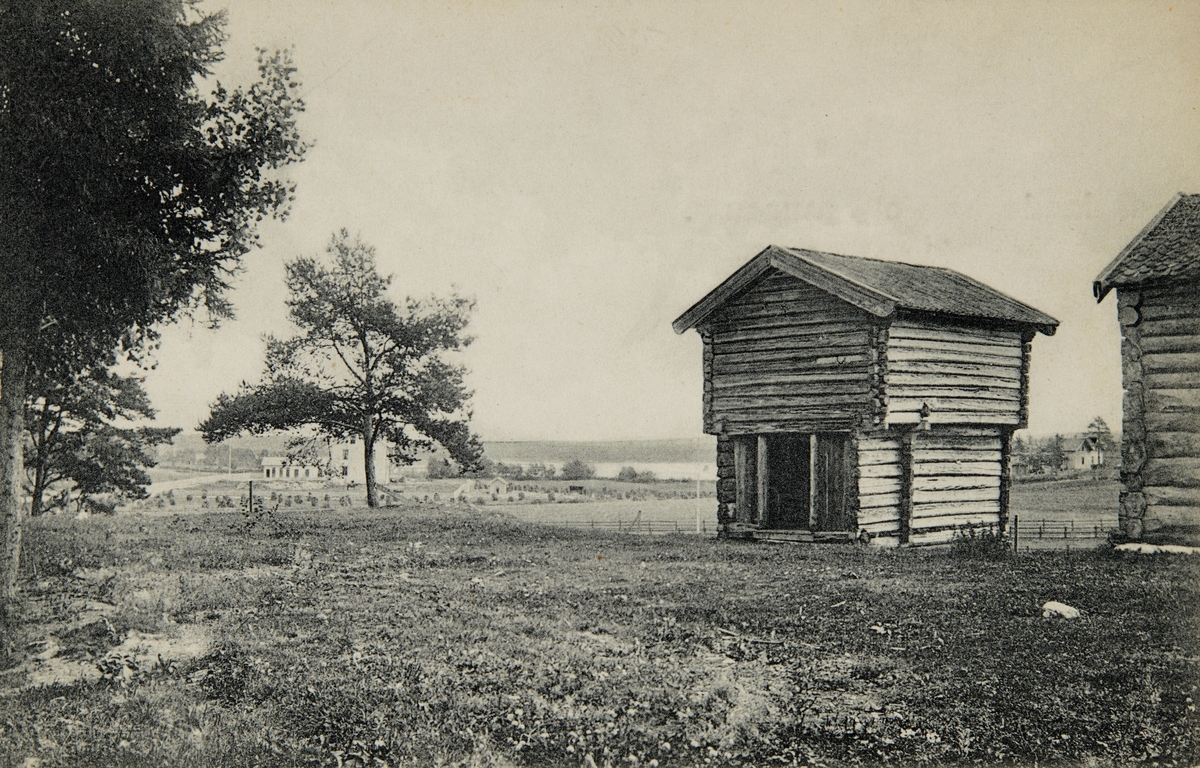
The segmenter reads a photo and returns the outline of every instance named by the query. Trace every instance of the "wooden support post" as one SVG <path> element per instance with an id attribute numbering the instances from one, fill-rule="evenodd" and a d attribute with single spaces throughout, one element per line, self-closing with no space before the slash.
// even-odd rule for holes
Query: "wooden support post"
<path id="1" fill-rule="evenodd" d="M 735 508 L 734 519 L 739 523 L 746 523 L 750 522 L 752 515 L 749 504 L 749 492 L 748 449 L 747 438 L 737 436 L 734 440 L 735 479 Z"/>
<path id="2" fill-rule="evenodd" d="M 817 503 L 818 499 L 818 484 L 817 480 L 818 472 L 818 438 L 817 434 L 810 434 L 809 441 L 809 530 L 816 530 L 818 525 Z"/>
<path id="3" fill-rule="evenodd" d="M 767 438 L 760 434 L 757 438 L 757 455 L 756 459 L 757 479 L 757 514 L 755 522 L 761 525 L 765 523 L 769 511 L 767 502 L 768 490 L 768 461 Z"/>
<path id="4" fill-rule="evenodd" d="M 913 446 L 916 434 L 915 430 L 908 430 L 901 438 L 900 464 L 901 468 L 901 496 L 899 528 L 899 539 L 901 544 L 908 544 L 911 533 L 913 506 Z"/>

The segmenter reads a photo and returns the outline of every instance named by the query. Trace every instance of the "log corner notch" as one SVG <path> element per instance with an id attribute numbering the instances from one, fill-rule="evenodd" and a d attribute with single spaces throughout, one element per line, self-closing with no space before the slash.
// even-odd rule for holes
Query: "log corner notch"
<path id="1" fill-rule="evenodd" d="M 1200 544 L 1200 256 L 1200 194 L 1176 194 L 1097 277 L 1092 287 L 1098 303 L 1115 288 L 1117 321 L 1120 329 L 1123 394 L 1121 459 L 1121 490 L 1118 497 L 1120 530 L 1124 538 L 1155 543 Z"/>
<path id="2" fill-rule="evenodd" d="M 1118 290 L 1118 322 L 1121 332 L 1123 408 L 1121 483 L 1122 489 L 1119 495 L 1118 526 L 1126 537 L 1132 540 L 1142 540 L 1146 502 L 1143 494 L 1141 473 L 1146 457 L 1145 403 L 1140 332 L 1138 326 L 1141 318 L 1139 310 L 1142 296 L 1141 290 Z"/>

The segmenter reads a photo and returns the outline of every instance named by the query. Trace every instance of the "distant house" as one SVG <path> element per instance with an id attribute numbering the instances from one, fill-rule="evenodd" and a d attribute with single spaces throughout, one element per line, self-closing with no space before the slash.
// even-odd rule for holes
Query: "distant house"
<path id="1" fill-rule="evenodd" d="M 1068 457 L 1069 468 L 1075 470 L 1087 470 L 1096 469 L 1104 465 L 1104 450 L 1095 437 L 1086 437 L 1076 443 L 1076 447 Z"/>
<path id="2" fill-rule="evenodd" d="M 330 472 L 333 479 L 362 484 L 366 483 L 366 470 L 365 449 L 363 441 L 360 437 L 351 437 L 341 441 L 333 441 L 329 442 Z M 376 443 L 374 454 L 375 480 L 385 484 L 390 482 L 391 466 L 388 443 L 382 440 Z"/>
<path id="3" fill-rule="evenodd" d="M 322 479 L 321 467 L 285 457 L 263 457 L 261 461 L 264 479 L 291 481 L 299 482 L 301 481 Z"/>
<path id="4" fill-rule="evenodd" d="M 1013 431 L 1026 426 L 1031 343 L 1036 333 L 1054 334 L 1057 320 L 952 270 L 771 246 L 746 263 L 674 322 L 677 334 L 695 327 L 703 342 L 703 422 L 705 433 L 717 435 L 718 521 L 721 535 L 799 541 L 865 539 L 891 546 L 949 542 L 964 525 L 1005 527 L 1008 513 L 1010 444 Z"/>
<path id="5" fill-rule="evenodd" d="M 1099 303 L 1115 288 L 1117 317 L 1122 337 L 1121 351 L 1124 388 L 1119 523 L 1127 538 L 1155 542 L 1200 543 L 1200 194 L 1176 195 L 1094 280 L 1093 293 Z"/>
<path id="6" fill-rule="evenodd" d="M 486 483 L 486 487 L 489 492 L 501 496 L 509 494 L 511 483 L 503 478 L 498 477 L 490 480 Z"/>

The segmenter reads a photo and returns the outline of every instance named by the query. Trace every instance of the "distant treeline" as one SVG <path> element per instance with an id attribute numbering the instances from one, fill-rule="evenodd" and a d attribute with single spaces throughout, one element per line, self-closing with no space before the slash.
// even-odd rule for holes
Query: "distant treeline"
<path id="1" fill-rule="evenodd" d="M 485 454 L 494 461 L 510 463 L 552 462 L 563 463 L 575 459 L 588 463 L 669 463 L 712 462 L 716 449 L 715 436 L 695 439 L 575 442 L 571 441 L 513 441 L 485 442 Z"/>

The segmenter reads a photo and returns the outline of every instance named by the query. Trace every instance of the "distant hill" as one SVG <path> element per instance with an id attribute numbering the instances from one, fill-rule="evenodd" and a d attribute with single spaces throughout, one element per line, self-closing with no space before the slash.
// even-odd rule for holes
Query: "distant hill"
<path id="1" fill-rule="evenodd" d="M 639 464 L 712 462 L 715 455 L 715 436 L 695 439 L 611 441 L 488 441 L 484 443 L 486 457 L 495 462 L 518 463 L 549 462 L 562 463 L 576 459 L 592 464 L 617 463 Z M 207 445 L 195 431 L 176 436 L 173 445 L 158 446 L 157 454 L 160 464 L 171 466 L 201 464 L 226 465 L 228 447 L 232 448 L 234 466 L 257 467 L 257 458 L 266 455 L 286 456 L 288 435 L 278 434 L 232 438 L 215 446 Z"/>
<path id="2" fill-rule="evenodd" d="M 614 441 L 507 441 L 485 442 L 485 455 L 493 461 L 511 463 L 548 462 L 565 462 L 575 458 L 588 463 L 669 463 L 712 462 L 716 448 L 715 436 L 695 439 Z"/>

